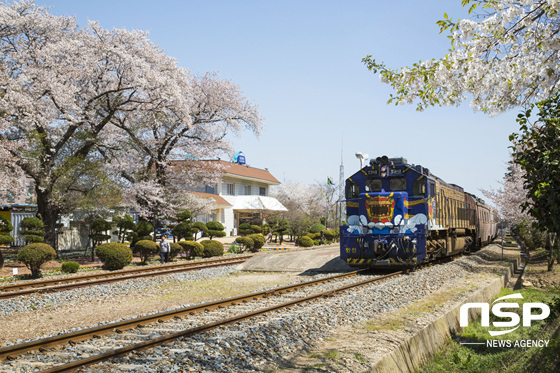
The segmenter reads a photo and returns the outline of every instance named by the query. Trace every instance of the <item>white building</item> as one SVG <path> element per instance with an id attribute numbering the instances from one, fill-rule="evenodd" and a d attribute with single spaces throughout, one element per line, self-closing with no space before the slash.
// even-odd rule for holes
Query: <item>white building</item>
<path id="1" fill-rule="evenodd" d="M 196 217 L 197 222 L 218 221 L 223 224 L 227 235 L 237 235 L 237 229 L 241 223 L 261 224 L 268 214 L 275 212 L 288 210 L 276 199 L 268 195 L 270 187 L 281 183 L 266 169 L 260 169 L 237 163 L 216 160 L 207 162 L 218 162 L 224 169 L 222 178 L 215 187 L 195 188 L 194 194 L 200 197 L 213 199 L 217 208 L 210 215 L 200 215 Z"/>

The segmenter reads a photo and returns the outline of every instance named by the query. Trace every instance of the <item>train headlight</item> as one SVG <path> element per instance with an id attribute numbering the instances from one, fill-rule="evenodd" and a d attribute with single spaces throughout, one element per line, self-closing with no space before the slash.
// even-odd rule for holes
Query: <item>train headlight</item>
<path id="1" fill-rule="evenodd" d="M 382 166 L 380 169 L 380 176 L 382 177 L 386 177 L 387 175 L 387 166 Z"/>

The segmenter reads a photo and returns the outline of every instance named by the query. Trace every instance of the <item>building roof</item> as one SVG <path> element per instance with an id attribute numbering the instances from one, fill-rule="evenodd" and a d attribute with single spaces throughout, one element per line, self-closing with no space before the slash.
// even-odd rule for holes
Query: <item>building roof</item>
<path id="1" fill-rule="evenodd" d="M 264 196 L 249 195 L 247 196 L 224 196 L 224 198 L 232 203 L 234 210 L 243 210 L 247 211 L 254 210 L 287 211 L 289 211 L 279 201 L 272 197 Z"/>
<path id="2" fill-rule="evenodd" d="M 208 172 L 221 172 L 225 176 L 229 176 L 249 180 L 259 181 L 271 185 L 278 185 L 281 183 L 266 169 L 261 169 L 221 160 L 208 160 L 194 161 L 175 160 L 169 162 L 172 166 L 187 169 L 187 167 L 192 167 L 201 171 L 208 170 Z"/>
<path id="3" fill-rule="evenodd" d="M 231 206 L 231 204 L 222 197 L 219 195 L 209 193 L 197 192 L 190 192 L 198 197 L 203 198 L 212 198 L 215 202 L 217 205 L 226 206 Z"/>
<path id="4" fill-rule="evenodd" d="M 230 175 L 240 176 L 246 178 L 255 179 L 265 181 L 269 184 L 276 185 L 281 183 L 266 169 L 261 169 L 240 164 L 223 161 L 219 161 L 215 161 L 226 168 L 223 171 L 225 175 L 231 174 Z"/>

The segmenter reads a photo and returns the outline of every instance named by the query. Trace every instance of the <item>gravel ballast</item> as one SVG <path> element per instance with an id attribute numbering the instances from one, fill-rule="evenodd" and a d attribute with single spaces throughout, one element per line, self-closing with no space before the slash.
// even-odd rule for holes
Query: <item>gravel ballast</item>
<path id="1" fill-rule="evenodd" d="M 296 363 L 296 357 L 326 342 L 336 345 L 336 341 L 331 340 L 340 328 L 362 328 L 370 321 L 399 313 L 403 308 L 447 289 L 455 289 L 440 305 L 436 300 L 425 315 L 414 315 L 414 322 L 416 326 L 428 323 L 431 318 L 446 311 L 445 303 L 456 302 L 464 295 L 496 277 L 502 269 L 485 260 L 485 253 L 481 252 L 444 265 L 437 265 L 384 281 L 380 284 L 372 284 L 344 292 L 332 297 L 325 298 L 208 332 L 124 357 L 115 361 L 83 369 L 89 372 L 110 371 L 161 372 L 233 372 L 274 371 L 312 371 L 313 367 L 304 360 Z M 170 277 L 180 281 L 202 280 L 213 277 L 231 275 L 236 267 L 222 267 L 188 273 L 134 280 L 95 287 L 100 289 L 79 289 L 61 293 L 10 299 L 2 302 L 11 302 L 10 311 L 4 311 L 4 304 L 0 304 L 1 309 L 9 315 L 39 307 L 43 309 L 56 308 L 59 302 L 67 302 L 70 296 L 73 302 L 87 302 L 93 299 L 108 302 L 114 297 L 131 292 L 149 292 L 158 287 L 158 281 L 170 282 Z M 371 359 L 366 356 L 353 359 L 338 359 L 336 371 L 366 371 L 371 364 Z M 371 341 L 381 351 L 390 349 L 391 341 L 381 344 L 377 341 Z M 414 328 L 405 328 L 397 333 L 412 333 Z M 307 281 L 310 277 L 302 277 L 300 281 Z"/>

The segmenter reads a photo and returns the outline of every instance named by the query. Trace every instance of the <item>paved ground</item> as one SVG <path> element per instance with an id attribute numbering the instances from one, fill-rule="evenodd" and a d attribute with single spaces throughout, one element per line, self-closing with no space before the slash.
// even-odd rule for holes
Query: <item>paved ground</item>
<path id="1" fill-rule="evenodd" d="M 339 258 L 339 247 L 337 243 L 326 247 L 306 249 L 291 249 L 287 251 L 274 251 L 262 253 L 253 257 L 241 265 L 241 269 L 247 271 L 267 271 L 272 272 L 279 271 L 304 273 L 307 272 L 345 272 L 352 269 L 346 263 Z"/>

